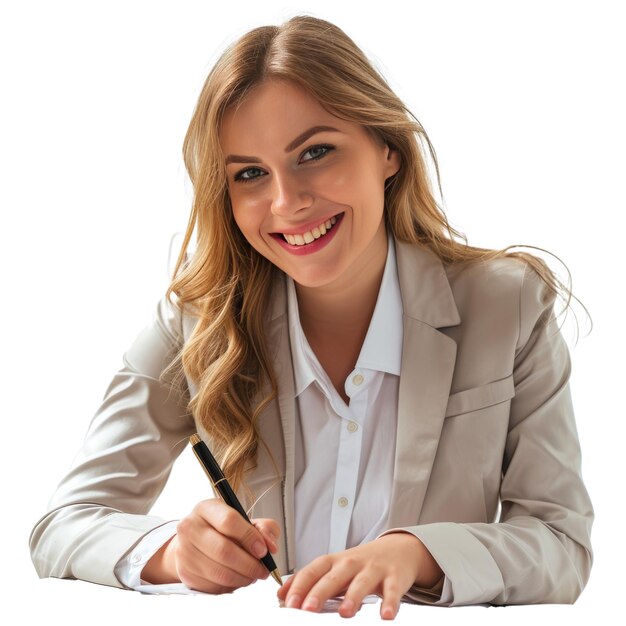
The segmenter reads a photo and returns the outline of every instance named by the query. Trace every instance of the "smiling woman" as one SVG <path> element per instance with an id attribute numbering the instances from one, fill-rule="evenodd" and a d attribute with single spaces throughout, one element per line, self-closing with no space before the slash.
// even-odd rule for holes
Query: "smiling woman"
<path id="1" fill-rule="evenodd" d="M 170 286 L 158 304 L 153 321 L 133 342 L 93 421 L 81 452 L 31 534 L 31 554 L 40 576 L 75 577 L 125 588 L 176 581 L 209 593 L 227 593 L 269 575 L 257 559 L 273 551 L 281 574 L 295 573 L 277 593 L 288 607 L 319 611 L 327 598 L 343 595 L 340 615 L 353 616 L 368 593 L 382 596 L 381 618 L 394 618 L 402 599 L 436 605 L 574 603 L 588 581 L 593 559 L 590 537 L 594 511 L 581 475 L 581 456 L 569 386 L 571 361 L 552 308 L 559 293 L 572 297 L 541 258 L 525 252 L 472 247 L 451 227 L 435 199 L 426 164 L 427 145 L 438 174 L 436 156 L 423 128 L 344 31 L 324 20 L 299 15 L 281 25 L 253 28 L 225 51 L 208 75 L 184 141 L 183 153 L 195 193 L 189 223 Z M 188 515 L 169 524 L 148 514 L 186 440 L 195 430 L 210 447 L 241 500 L 258 515 L 250 524 L 218 498 L 200 501 Z M 198 237 L 195 253 L 187 252 L 194 231 Z"/>
<path id="2" fill-rule="evenodd" d="M 228 191 L 234 219 L 247 241 L 260 254 L 291 277 L 298 286 L 300 314 L 310 318 L 309 312 L 330 292 L 341 293 L 345 301 L 357 304 L 371 316 L 387 254 L 387 237 L 383 218 L 385 182 L 400 168 L 399 154 L 358 124 L 338 118 L 323 108 L 316 99 L 300 88 L 285 81 L 268 80 L 248 92 L 245 101 L 225 112 L 220 129 L 221 146 L 228 165 Z M 233 162 L 233 153 L 257 154 L 263 157 L 235 157 L 236 163 L 256 163 L 255 167 L 241 168 Z M 369 292 L 369 301 L 363 303 L 361 295 L 364 284 L 377 283 Z M 322 237 L 319 225 L 330 232 Z M 283 234 L 293 237 L 291 244 Z M 308 140 L 311 144 L 300 148 Z M 330 322 L 329 328 L 338 328 Z"/>

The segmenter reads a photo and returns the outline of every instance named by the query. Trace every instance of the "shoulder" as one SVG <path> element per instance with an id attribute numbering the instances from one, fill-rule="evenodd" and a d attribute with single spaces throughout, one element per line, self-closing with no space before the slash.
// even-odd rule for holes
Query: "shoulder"
<path id="1" fill-rule="evenodd" d="M 449 283 L 459 310 L 469 307 L 475 309 L 500 308 L 506 304 L 513 305 L 519 303 L 520 295 L 526 272 L 530 266 L 527 262 L 515 257 L 501 257 L 484 261 L 480 261 L 450 265 L 446 265 L 445 268 Z"/>
<path id="2" fill-rule="evenodd" d="M 156 302 L 151 314 L 146 330 L 154 336 L 158 336 L 163 343 L 174 349 L 179 349 L 189 338 L 198 321 L 197 312 L 192 313 L 188 305 L 181 304 L 180 299 L 173 291 L 168 299 L 167 293 L 162 293 Z"/>
<path id="3" fill-rule="evenodd" d="M 462 320 L 466 322 L 477 317 L 481 320 L 480 325 L 485 328 L 492 327 L 495 334 L 499 327 L 510 326 L 517 331 L 517 346 L 524 345 L 533 329 L 545 318 L 551 316 L 557 293 L 546 282 L 529 261 L 518 257 L 505 256 L 481 262 L 445 267 L 454 297 Z M 548 265 L 539 257 L 534 257 L 545 270 L 550 273 Z"/>
<path id="4" fill-rule="evenodd" d="M 172 291 L 168 296 L 167 292 L 163 293 L 157 303 L 152 319 L 153 326 L 173 345 L 179 347 L 188 340 L 199 320 L 197 309 L 188 303 L 183 303 L 176 292 Z M 183 269 L 190 264 L 194 254 L 187 249 L 183 263 Z"/>
<path id="5" fill-rule="evenodd" d="M 484 261 L 479 261 L 471 263 L 462 263 L 455 265 L 445 265 L 446 273 L 452 289 L 460 294 L 467 290 L 485 297 L 504 297 L 516 295 L 522 299 L 534 299 L 543 304 L 547 304 L 555 299 L 556 294 L 529 261 L 520 257 L 504 256 Z M 539 257 L 528 254 L 544 269 L 545 273 L 553 275 L 548 265 Z"/>

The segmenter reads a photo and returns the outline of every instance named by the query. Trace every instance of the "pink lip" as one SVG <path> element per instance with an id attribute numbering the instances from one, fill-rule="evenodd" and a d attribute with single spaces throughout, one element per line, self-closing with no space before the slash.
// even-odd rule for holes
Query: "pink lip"
<path id="1" fill-rule="evenodd" d="M 279 234 L 272 233 L 272 235 L 283 248 L 294 255 L 306 255 L 314 253 L 320 250 L 330 243 L 330 242 L 334 237 L 343 219 L 344 213 L 342 213 L 337 217 L 336 222 L 330 230 L 324 235 L 310 244 L 299 246 L 290 244 Z"/>

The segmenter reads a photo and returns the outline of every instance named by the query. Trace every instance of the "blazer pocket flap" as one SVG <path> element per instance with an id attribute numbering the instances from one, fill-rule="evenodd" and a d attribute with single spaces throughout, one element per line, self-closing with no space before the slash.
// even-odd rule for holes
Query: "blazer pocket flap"
<path id="1" fill-rule="evenodd" d="M 513 376 L 511 373 L 508 377 L 479 386 L 454 393 L 449 396 L 445 417 L 449 417 L 473 411 L 506 401 L 515 395 Z"/>

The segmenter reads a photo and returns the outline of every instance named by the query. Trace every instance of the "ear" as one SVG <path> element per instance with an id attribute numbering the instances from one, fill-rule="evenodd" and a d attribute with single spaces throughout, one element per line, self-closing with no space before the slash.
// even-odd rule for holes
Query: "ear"
<path id="1" fill-rule="evenodd" d="M 398 172 L 400 168 L 401 164 L 401 159 L 398 150 L 391 145 L 386 143 L 386 147 L 385 158 L 386 156 L 385 173 L 386 173 L 385 180 Z"/>

